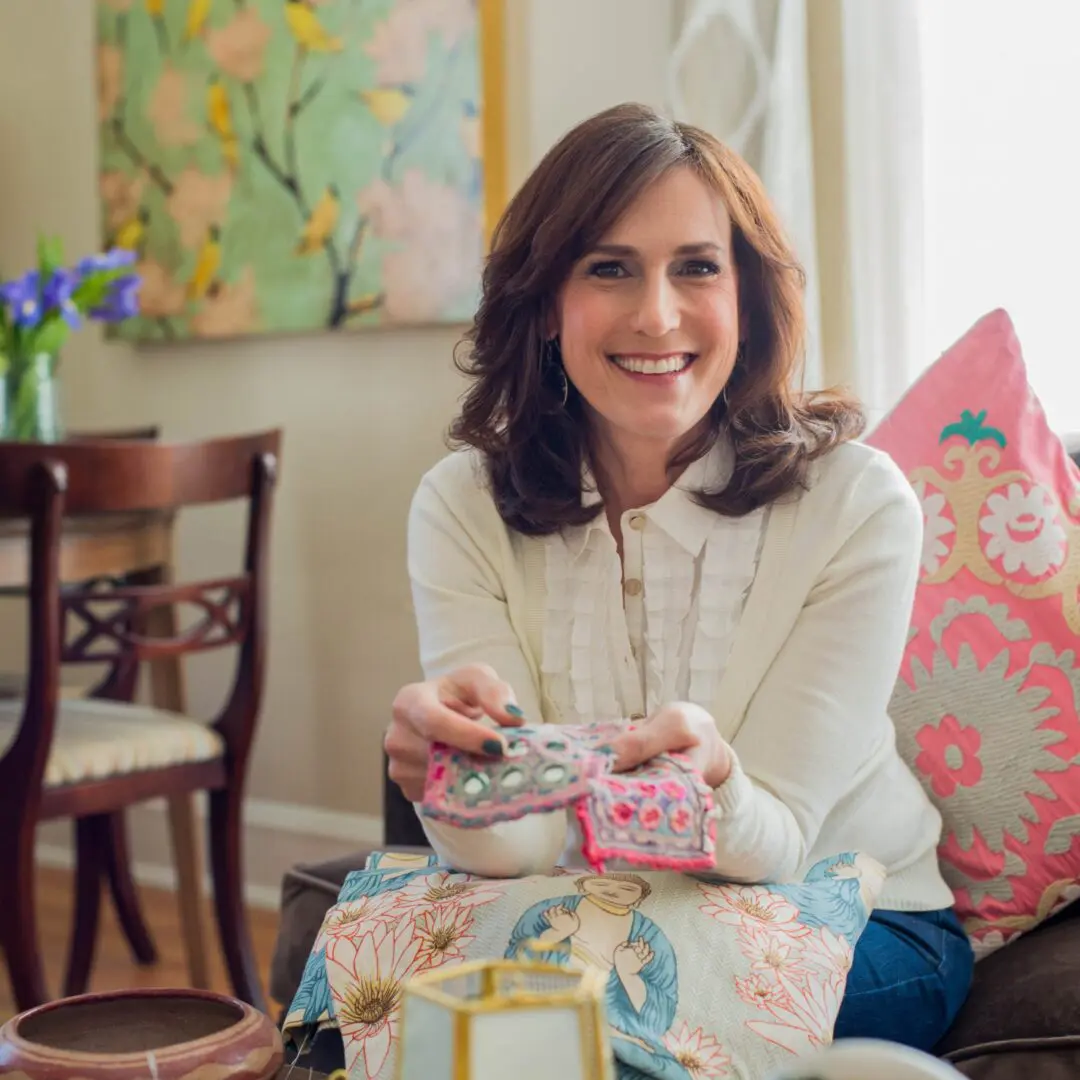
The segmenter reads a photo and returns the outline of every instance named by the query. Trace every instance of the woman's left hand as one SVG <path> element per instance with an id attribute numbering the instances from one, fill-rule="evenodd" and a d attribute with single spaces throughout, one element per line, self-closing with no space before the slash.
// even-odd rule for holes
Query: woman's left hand
<path id="1" fill-rule="evenodd" d="M 734 752 L 718 731 L 713 717 L 701 707 L 690 703 L 679 702 L 663 706 L 641 725 L 616 737 L 610 744 L 615 756 L 615 772 L 624 772 L 637 767 L 664 753 L 681 753 L 700 771 L 708 787 L 717 788 L 728 779 L 734 760 Z"/>

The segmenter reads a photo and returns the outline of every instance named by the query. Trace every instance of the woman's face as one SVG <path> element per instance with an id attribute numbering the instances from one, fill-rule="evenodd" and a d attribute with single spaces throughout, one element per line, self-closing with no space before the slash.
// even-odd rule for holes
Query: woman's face
<path id="1" fill-rule="evenodd" d="M 718 195 L 689 168 L 680 167 L 667 173 L 639 197 L 598 245 L 576 264 L 557 301 L 558 332 L 566 374 L 584 398 L 601 432 L 617 442 L 646 439 L 669 446 L 696 428 L 720 394 L 734 366 L 740 335 L 737 269 L 733 263 L 730 219 Z"/>

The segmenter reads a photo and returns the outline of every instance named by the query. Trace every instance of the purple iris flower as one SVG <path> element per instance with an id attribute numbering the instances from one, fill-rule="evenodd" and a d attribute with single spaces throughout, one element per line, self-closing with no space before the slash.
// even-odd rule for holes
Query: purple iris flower
<path id="1" fill-rule="evenodd" d="M 97 271 L 110 271 L 133 265 L 137 257 L 135 252 L 121 248 L 114 248 L 103 254 L 97 254 L 81 259 L 76 268 L 78 274 L 85 275 Z"/>
<path id="2" fill-rule="evenodd" d="M 118 322 L 134 316 L 139 312 L 138 292 L 142 279 L 137 275 L 126 275 L 113 281 L 103 303 L 90 311 L 90 317 L 108 322 Z"/>
<path id="3" fill-rule="evenodd" d="M 42 305 L 45 310 L 58 309 L 70 328 L 78 328 L 81 323 L 80 314 L 72 299 L 73 294 L 79 280 L 75 272 L 65 269 L 59 269 L 54 272 L 45 286 L 42 295 Z"/>
<path id="4" fill-rule="evenodd" d="M 39 294 L 39 275 L 37 271 L 30 271 L 21 277 L 0 285 L 0 300 L 9 305 L 14 323 L 22 327 L 33 327 L 39 322 L 42 310 Z"/>

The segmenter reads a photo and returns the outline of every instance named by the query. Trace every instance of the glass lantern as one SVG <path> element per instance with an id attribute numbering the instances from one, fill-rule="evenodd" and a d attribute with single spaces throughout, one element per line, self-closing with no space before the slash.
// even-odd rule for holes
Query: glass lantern
<path id="1" fill-rule="evenodd" d="M 398 1080 L 549 1080 L 613 1080 L 614 1070 L 604 1006 L 605 976 L 598 971 L 572 971 L 545 963 L 507 960 L 461 963 L 415 977 L 404 985 L 397 1069 Z"/>

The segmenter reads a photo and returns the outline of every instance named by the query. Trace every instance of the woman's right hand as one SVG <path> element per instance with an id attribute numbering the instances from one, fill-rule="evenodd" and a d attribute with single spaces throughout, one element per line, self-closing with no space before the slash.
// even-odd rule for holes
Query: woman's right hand
<path id="1" fill-rule="evenodd" d="M 486 715 L 503 727 L 518 726 L 524 721 L 511 689 L 489 665 L 471 665 L 457 670 L 443 677 L 407 685 L 398 692 L 393 703 L 393 717 L 383 743 L 389 759 L 388 774 L 412 803 L 422 801 L 431 743 L 438 741 L 470 753 L 499 757 L 506 753 L 506 741 L 498 731 L 477 722 Z"/>

